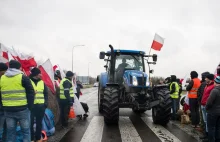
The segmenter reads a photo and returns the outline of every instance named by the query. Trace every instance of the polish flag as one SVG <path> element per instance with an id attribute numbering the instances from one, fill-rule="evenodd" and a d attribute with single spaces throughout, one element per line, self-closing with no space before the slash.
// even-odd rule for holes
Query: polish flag
<path id="1" fill-rule="evenodd" d="M 39 66 L 40 71 L 41 69 L 42 79 L 44 82 L 52 92 L 54 95 L 55 93 L 55 86 L 54 81 L 55 83 L 54 78 L 54 73 L 53 66 L 50 60 L 48 59 L 46 62 Z"/>
<path id="2" fill-rule="evenodd" d="M 151 48 L 153 48 L 155 50 L 160 51 L 164 43 L 164 38 L 157 34 L 155 34 L 153 42 Z"/>

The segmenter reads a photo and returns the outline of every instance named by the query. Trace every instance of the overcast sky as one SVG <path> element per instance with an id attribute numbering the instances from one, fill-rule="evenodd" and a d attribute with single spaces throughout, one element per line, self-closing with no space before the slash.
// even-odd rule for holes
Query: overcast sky
<path id="1" fill-rule="evenodd" d="M 33 54 L 37 60 L 45 60 L 49 57 L 53 64 L 59 64 L 63 69 L 71 70 L 72 56 L 72 46 L 84 43 L 85 47 L 76 47 L 74 50 L 74 71 L 81 75 L 88 75 L 88 63 L 90 62 L 90 75 L 97 76 L 100 72 L 104 71 L 104 61 L 99 59 L 99 52 L 109 50 L 108 44 L 112 44 L 115 48 L 126 49 L 134 49 L 146 51 L 148 53 L 155 33 L 157 33 L 165 38 L 164 46 L 160 52 L 153 52 L 159 55 L 157 65 L 152 67 L 155 71 L 154 75 L 165 77 L 175 73 L 178 77 L 183 77 L 192 70 L 196 70 L 200 74 L 204 71 L 208 71 L 213 72 L 220 60 L 220 8 L 219 10 L 220 1 L 216 0 L 209 1 L 207 0 L 184 0 L 180 1 L 176 0 L 107 0 L 28 0 L 0 0 L 0 42 L 9 47 L 12 46 L 22 52 Z"/>

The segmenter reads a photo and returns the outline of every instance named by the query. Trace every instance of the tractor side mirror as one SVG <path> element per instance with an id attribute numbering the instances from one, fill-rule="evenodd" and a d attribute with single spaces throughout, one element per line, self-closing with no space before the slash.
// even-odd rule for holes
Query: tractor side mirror
<path id="1" fill-rule="evenodd" d="M 157 55 L 155 54 L 154 53 L 152 57 L 154 62 L 158 61 L 157 60 Z"/>
<path id="2" fill-rule="evenodd" d="M 150 70 L 150 73 L 153 74 L 154 72 L 154 70 Z"/>
<path id="3" fill-rule="evenodd" d="M 99 82 L 99 77 L 98 75 L 96 81 Z"/>
<path id="4" fill-rule="evenodd" d="M 102 59 L 106 58 L 105 57 L 105 52 L 100 52 L 99 58 Z"/>

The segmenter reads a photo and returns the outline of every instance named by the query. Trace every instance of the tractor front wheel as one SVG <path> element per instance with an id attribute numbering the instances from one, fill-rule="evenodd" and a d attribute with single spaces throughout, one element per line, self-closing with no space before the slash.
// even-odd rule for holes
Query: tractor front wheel
<path id="1" fill-rule="evenodd" d="M 119 98 L 118 100 L 119 96 L 119 90 L 117 88 L 113 87 L 107 87 L 107 89 L 106 87 L 104 91 L 103 102 L 103 110 L 104 120 L 106 124 L 111 124 L 118 123 L 119 117 L 119 104 L 118 106 Z"/>
<path id="2" fill-rule="evenodd" d="M 156 92 L 155 96 L 158 96 L 160 101 L 160 104 L 154 107 L 153 106 L 152 113 L 153 121 L 155 124 L 166 125 L 169 121 L 171 116 L 171 112 L 172 102 L 169 91 L 167 88 L 161 88 L 163 89 L 158 89 Z"/>

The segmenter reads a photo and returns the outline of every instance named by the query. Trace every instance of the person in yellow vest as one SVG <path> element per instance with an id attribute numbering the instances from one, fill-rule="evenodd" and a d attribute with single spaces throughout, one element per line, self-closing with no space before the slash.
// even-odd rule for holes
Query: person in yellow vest
<path id="1" fill-rule="evenodd" d="M 73 85 L 72 81 L 74 74 L 73 72 L 69 71 L 66 73 L 66 77 L 60 82 L 60 94 L 59 98 L 60 102 L 60 117 L 61 123 L 64 128 L 68 126 L 68 116 L 70 109 L 71 106 L 73 106 L 74 98 Z"/>
<path id="2" fill-rule="evenodd" d="M 179 106 L 178 102 L 179 94 L 179 88 L 180 90 L 178 83 L 177 84 L 177 79 L 175 75 L 171 75 L 170 91 L 170 95 L 172 100 L 172 120 L 176 120 L 177 118 L 176 114 L 178 110 L 177 110 L 178 108 L 178 104 Z"/>
<path id="3" fill-rule="evenodd" d="M 12 60 L 9 63 L 9 68 L 1 78 L 0 83 L 1 94 L 2 100 L 2 107 L 3 107 L 6 120 L 7 130 L 7 136 L 6 141 L 8 142 L 12 142 L 16 141 L 16 133 L 17 123 L 19 122 L 20 127 L 21 127 L 23 139 L 23 142 L 30 142 L 31 140 L 30 125 L 30 111 L 33 105 L 35 93 L 32 85 L 30 80 L 27 76 L 23 75 L 23 73 L 21 70 L 21 65 L 18 61 Z"/>
<path id="4" fill-rule="evenodd" d="M 33 107 L 31 111 L 31 141 L 37 141 L 37 142 L 41 140 L 41 138 L 42 122 L 45 112 L 46 107 L 47 109 L 48 101 L 48 91 L 47 87 L 43 81 L 42 80 L 42 75 L 40 69 L 39 69 L 35 67 L 35 68 L 32 69 L 31 72 L 30 76 L 31 82 L 35 91 L 35 96 L 34 103 Z M 36 131 L 34 134 L 34 119 L 36 122 Z"/>
<path id="5" fill-rule="evenodd" d="M 2 102 L 1 96 L 0 94 L 0 141 L 5 141 L 6 129 L 6 125 L 5 121 L 4 112 L 2 108 L 2 104 L 1 100 Z M 0 65 L 0 79 L 2 75 L 5 75 L 3 74 L 7 71 L 8 67 L 7 64 L 1 62 Z"/>
<path id="6" fill-rule="evenodd" d="M 198 98 L 198 90 L 201 84 L 200 78 L 199 80 L 198 77 L 198 73 L 196 71 L 192 71 L 190 74 L 191 78 L 191 82 L 189 84 L 186 89 L 188 92 L 189 104 L 191 113 L 192 125 L 195 128 L 199 125 L 200 121 L 199 105 Z"/>

